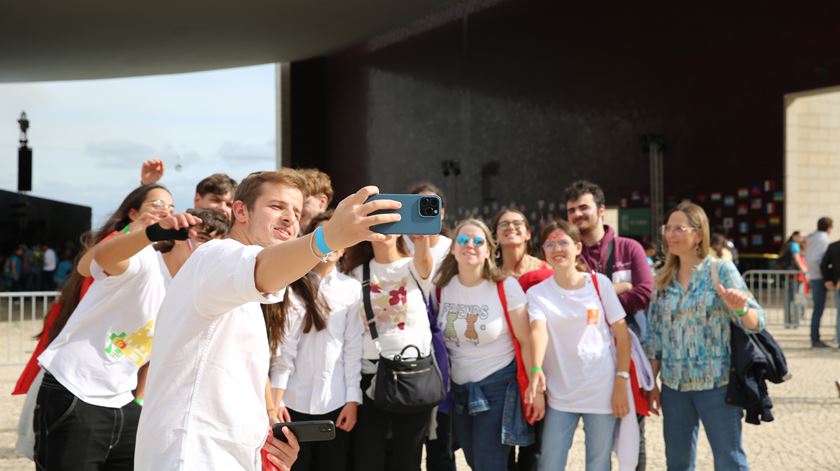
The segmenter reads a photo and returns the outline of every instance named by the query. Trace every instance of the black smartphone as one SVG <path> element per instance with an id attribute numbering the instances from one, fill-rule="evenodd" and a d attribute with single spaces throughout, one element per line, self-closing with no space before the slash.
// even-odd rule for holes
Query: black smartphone
<path id="1" fill-rule="evenodd" d="M 284 442 L 288 442 L 281 428 L 288 427 L 295 436 L 299 443 L 321 441 L 329 441 L 334 439 L 336 435 L 336 430 L 334 422 L 327 420 L 321 421 L 305 421 L 282 423 L 278 423 L 272 426 L 273 436 Z"/>

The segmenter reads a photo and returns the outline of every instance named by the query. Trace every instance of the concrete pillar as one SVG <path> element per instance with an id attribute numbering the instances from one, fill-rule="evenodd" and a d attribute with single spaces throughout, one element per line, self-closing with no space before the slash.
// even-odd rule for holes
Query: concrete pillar
<path id="1" fill-rule="evenodd" d="M 290 63 L 275 63 L 276 105 L 276 167 L 279 168 L 291 166 L 291 102 L 290 77 Z"/>

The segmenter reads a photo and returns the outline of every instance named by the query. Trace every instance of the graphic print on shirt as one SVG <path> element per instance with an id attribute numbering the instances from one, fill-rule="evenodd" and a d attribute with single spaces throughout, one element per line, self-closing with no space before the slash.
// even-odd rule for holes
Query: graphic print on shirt
<path id="1" fill-rule="evenodd" d="M 486 323 L 478 324 L 478 320 L 487 320 L 489 316 L 489 305 L 476 305 L 449 303 L 442 303 L 440 311 L 446 313 L 446 323 L 443 327 L 444 338 L 453 342 L 460 347 L 461 340 L 472 343 L 476 345 L 480 343 L 478 332 L 486 330 Z M 456 323 L 461 320 L 464 320 L 463 333 L 459 337 Z"/>
<path id="2" fill-rule="evenodd" d="M 383 330 L 391 330 L 394 326 L 401 330 L 405 330 L 407 320 L 407 292 L 406 288 L 409 278 L 405 277 L 398 281 L 391 281 L 387 280 L 371 283 L 371 304 L 375 320 L 387 327 Z"/>
<path id="3" fill-rule="evenodd" d="M 155 320 L 149 320 L 143 327 L 128 335 L 124 332 L 117 333 L 113 332 L 109 335 L 104 351 L 112 360 L 118 360 L 124 357 L 139 367 L 146 363 L 150 355 L 152 343 L 152 331 Z"/>

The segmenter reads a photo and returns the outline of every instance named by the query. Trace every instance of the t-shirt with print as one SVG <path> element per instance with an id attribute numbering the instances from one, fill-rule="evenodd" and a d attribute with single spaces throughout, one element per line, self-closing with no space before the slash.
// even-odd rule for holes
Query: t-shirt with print
<path id="1" fill-rule="evenodd" d="M 131 391 L 136 388 L 137 370 L 147 362 L 151 351 L 155 319 L 165 293 L 164 281 L 154 249 L 149 245 L 130 258 L 126 271 L 116 276 L 109 276 L 94 259 L 89 269 L 95 281 L 81 300 L 59 335 L 38 358 L 39 364 L 79 399 L 87 403 L 103 407 L 120 408 L 135 399 Z"/>
<path id="2" fill-rule="evenodd" d="M 602 306 L 589 274 L 585 274 L 585 286 L 576 290 L 567 290 L 560 287 L 552 276 L 527 291 L 529 317 L 531 321 L 542 320 L 546 322 L 549 340 L 544 361 L 542 367 L 546 376 L 548 406 L 555 410 L 577 413 L 612 414 L 611 400 L 616 364 L 611 348 L 613 341 L 611 332 L 604 318 L 605 309 L 610 325 L 624 318 L 625 314 L 610 280 L 602 274 L 597 274 L 598 282 L 603 299 Z"/>
<path id="3" fill-rule="evenodd" d="M 258 246 L 246 246 L 234 239 L 208 241 L 195 250 L 174 278 L 159 311 L 157 330 L 146 386 L 144 409 L 139 422 L 135 455 L 135 469 L 142 471 L 196 469 L 261 470 L 259 451 L 265 441 L 269 424 L 265 409 L 265 387 L 269 371 L 270 351 L 260 303 L 276 303 L 282 301 L 283 291 L 266 295 L 257 290 L 254 276 L 257 256 L 263 249 Z"/>
<path id="4" fill-rule="evenodd" d="M 452 381 L 457 384 L 480 381 L 511 363 L 515 357 L 512 339 L 498 293 L 497 285 L 490 281 L 485 281 L 478 285 L 471 287 L 465 287 L 455 275 L 441 291 L 440 298 L 438 324 L 444 335 L 445 342 L 450 355 L 451 367 L 450 373 Z M 507 277 L 504 281 L 504 290 L 509 311 L 522 307 L 527 303 L 525 294 L 515 278 Z"/>
<path id="5" fill-rule="evenodd" d="M 372 309 L 375 320 L 382 355 L 389 359 L 398 354 L 408 345 L 416 345 L 424 356 L 429 354 L 432 339 L 424 296 L 427 296 L 431 288 L 431 276 L 424 280 L 417 274 L 411 257 L 407 257 L 385 264 L 370 260 L 370 292 Z M 363 346 L 363 358 L 370 360 L 378 359 L 380 354 L 370 336 L 363 305 L 359 314 L 366 323 Z M 363 267 L 359 266 L 352 271 L 351 276 L 362 282 Z"/>

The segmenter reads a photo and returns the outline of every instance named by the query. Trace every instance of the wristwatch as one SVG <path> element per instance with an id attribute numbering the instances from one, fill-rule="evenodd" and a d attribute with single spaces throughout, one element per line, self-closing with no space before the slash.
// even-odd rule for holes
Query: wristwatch
<path id="1" fill-rule="evenodd" d="M 616 373 L 616 377 L 620 377 L 626 380 L 629 380 L 630 376 L 629 372 L 627 371 L 617 371 Z"/>

